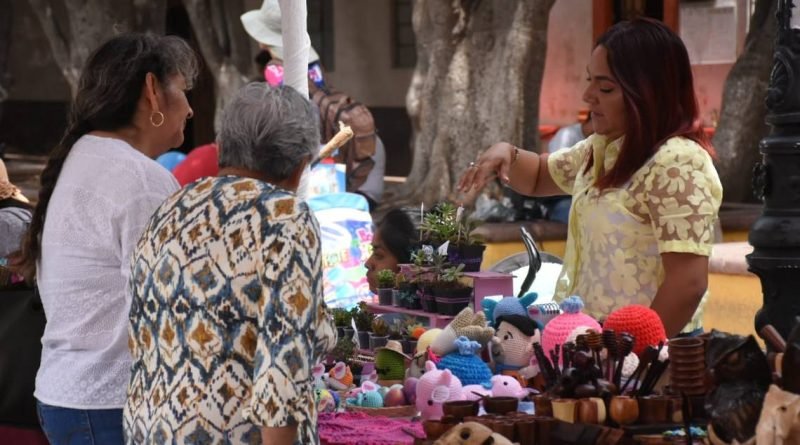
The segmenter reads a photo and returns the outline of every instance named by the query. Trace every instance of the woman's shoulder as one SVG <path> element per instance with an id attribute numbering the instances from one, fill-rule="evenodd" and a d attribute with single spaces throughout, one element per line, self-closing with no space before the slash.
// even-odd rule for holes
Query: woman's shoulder
<path id="1" fill-rule="evenodd" d="M 676 136 L 668 139 L 658 149 L 652 160 L 657 164 L 669 164 L 679 162 L 691 161 L 694 163 L 707 163 L 711 164 L 712 160 L 707 150 L 698 142 L 682 136 Z"/>

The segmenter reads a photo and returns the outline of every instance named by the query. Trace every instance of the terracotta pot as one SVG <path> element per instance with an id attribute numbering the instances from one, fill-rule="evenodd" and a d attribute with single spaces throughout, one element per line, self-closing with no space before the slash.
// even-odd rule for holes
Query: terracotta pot
<path id="1" fill-rule="evenodd" d="M 636 399 L 626 396 L 613 396 L 609 406 L 609 413 L 612 420 L 620 425 L 627 425 L 634 422 L 638 419 L 639 413 L 638 401 Z"/>
<path id="2" fill-rule="evenodd" d="M 485 412 L 492 414 L 507 414 L 505 413 L 516 411 L 519 400 L 513 397 L 488 397 L 483 400 Z"/>
<path id="3" fill-rule="evenodd" d="M 546 395 L 537 395 L 533 397 L 534 408 L 534 412 L 536 416 L 552 417 L 553 413 L 551 401 L 550 397 Z"/>
<path id="4" fill-rule="evenodd" d="M 443 413 L 446 415 L 451 415 L 460 421 L 462 421 L 465 417 L 476 416 L 479 411 L 479 405 L 478 401 L 448 401 L 443 404 Z"/>
<path id="5" fill-rule="evenodd" d="M 577 400 L 573 399 L 554 399 L 552 401 L 553 417 L 564 422 L 571 423 L 575 423 L 577 420 Z"/>
<path id="6" fill-rule="evenodd" d="M 601 424 L 605 422 L 606 418 L 606 410 L 604 401 L 601 398 L 593 397 L 591 398 L 585 398 L 578 400 L 577 407 L 577 416 L 578 422 L 593 424 Z"/>
<path id="7" fill-rule="evenodd" d="M 639 410 L 639 419 L 641 423 L 648 424 L 671 423 L 671 399 L 663 396 L 651 396 L 649 397 L 642 397 L 638 398 Z"/>

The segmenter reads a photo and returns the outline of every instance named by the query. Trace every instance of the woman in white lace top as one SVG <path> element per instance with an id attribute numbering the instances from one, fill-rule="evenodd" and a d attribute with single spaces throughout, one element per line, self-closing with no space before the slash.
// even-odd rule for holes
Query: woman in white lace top
<path id="1" fill-rule="evenodd" d="M 193 115 L 185 94 L 191 86 L 197 71 L 196 56 L 186 42 L 178 38 L 141 34 L 123 34 L 104 43 L 89 58 L 82 73 L 66 133 L 55 148 L 42 175 L 39 199 L 22 250 L 22 271 L 28 280 L 36 279 L 48 321 L 42 341 L 43 349 L 35 390 L 42 427 L 52 444 L 122 443 L 122 414 L 132 359 L 127 347 L 127 320 L 130 303 L 128 286 L 132 251 L 154 209 L 179 187 L 173 176 L 152 159 L 169 149 L 181 145 L 186 121 Z"/>

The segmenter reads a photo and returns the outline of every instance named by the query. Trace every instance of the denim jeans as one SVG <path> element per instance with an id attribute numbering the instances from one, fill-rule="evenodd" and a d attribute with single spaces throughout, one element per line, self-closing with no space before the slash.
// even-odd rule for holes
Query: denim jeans
<path id="1" fill-rule="evenodd" d="M 37 401 L 37 408 L 41 426 L 51 445 L 89 445 L 122 444 L 124 440 L 122 428 L 122 409 L 101 409 L 83 410 L 51 406 Z"/>

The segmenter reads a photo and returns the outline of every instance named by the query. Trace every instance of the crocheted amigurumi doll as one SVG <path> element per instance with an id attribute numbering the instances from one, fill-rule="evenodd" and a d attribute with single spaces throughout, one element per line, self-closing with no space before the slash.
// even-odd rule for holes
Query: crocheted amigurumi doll
<path id="1" fill-rule="evenodd" d="M 430 359 L 438 362 L 438 357 L 437 357 L 429 351 L 429 347 L 442 331 L 442 329 L 436 328 L 433 329 L 429 329 L 421 335 L 417 342 L 416 351 L 406 372 L 406 377 L 412 377 L 419 378 L 422 374 L 424 372 L 425 362 Z"/>
<path id="2" fill-rule="evenodd" d="M 492 373 L 489 367 L 478 355 L 481 347 L 478 342 L 470 340 L 466 336 L 461 336 L 455 342 L 458 351 L 450 353 L 443 357 L 437 364 L 437 368 L 441 370 L 448 369 L 465 385 L 475 385 L 488 383 L 492 377 Z"/>
<path id="3" fill-rule="evenodd" d="M 533 344 L 540 341 L 539 331 L 536 323 L 526 315 L 506 315 L 497 318 L 497 334 L 492 341 L 492 357 L 494 361 L 495 373 L 501 374 L 507 371 L 518 371 L 522 368 L 528 366 L 534 353 Z"/>
<path id="4" fill-rule="evenodd" d="M 492 387 L 491 388 L 491 395 L 494 397 L 513 397 L 521 399 L 529 395 L 530 393 L 527 389 L 522 387 L 517 379 L 510 376 L 496 375 L 491 378 Z"/>
<path id="5" fill-rule="evenodd" d="M 319 413 L 326 412 L 335 412 L 337 407 L 336 400 L 332 392 L 326 389 L 321 389 L 317 388 L 319 389 L 315 389 L 315 400 L 317 405 L 317 409 Z"/>
<path id="6" fill-rule="evenodd" d="M 562 301 L 560 305 L 562 309 L 563 313 L 553 318 L 543 329 L 541 344 L 546 356 L 550 350 L 554 349 L 556 344 L 562 345 L 569 340 L 574 340 L 578 333 L 583 333 L 589 329 L 593 329 L 599 332 L 603 332 L 600 324 L 592 317 L 582 312 L 584 304 L 581 298 L 577 296 L 570 296 Z"/>
<path id="7" fill-rule="evenodd" d="M 366 382 L 360 386 L 361 391 L 357 394 L 355 398 L 348 398 L 346 402 L 350 405 L 371 408 L 379 408 L 384 407 L 383 396 L 380 392 L 380 387 L 372 382 Z"/>
<path id="8" fill-rule="evenodd" d="M 438 370 L 432 361 L 427 361 L 425 367 L 426 371 L 422 376 L 417 383 L 416 392 L 416 407 L 421 413 L 422 420 L 439 420 L 443 415 L 443 411 L 442 407 L 445 402 L 453 400 L 463 400 L 462 387 L 461 381 L 448 370 Z"/>
<path id="9" fill-rule="evenodd" d="M 648 307 L 641 305 L 627 305 L 609 314 L 604 323 L 603 328 L 613 330 L 618 334 L 625 332 L 630 333 L 634 338 L 634 343 L 633 352 L 640 356 L 647 346 L 656 345 L 660 342 L 666 340 L 666 335 L 663 323 L 657 313 Z"/>
<path id="10" fill-rule="evenodd" d="M 491 321 L 491 326 L 496 328 L 497 324 L 496 320 L 501 316 L 508 315 L 517 315 L 528 316 L 527 308 L 536 301 L 538 294 L 534 292 L 530 292 L 519 298 L 512 296 L 506 296 L 498 301 L 490 299 L 483 299 L 481 304 L 486 318 Z"/>
<path id="11" fill-rule="evenodd" d="M 474 313 L 469 306 L 460 312 L 433 341 L 431 348 L 437 356 L 441 357 L 456 350 L 454 341 L 460 336 L 464 336 L 471 340 L 476 341 L 483 347 L 487 345 L 494 335 L 494 329 L 487 326 L 486 319 L 483 312 Z"/>
<path id="12" fill-rule="evenodd" d="M 400 342 L 396 340 L 389 340 L 385 347 L 376 348 L 375 353 L 375 367 L 380 381 L 384 381 L 389 380 L 394 381 L 404 380 L 406 371 L 406 362 L 412 359 L 402 352 L 402 346 Z"/>
<path id="13" fill-rule="evenodd" d="M 330 388 L 339 391 L 347 390 L 353 386 L 354 379 L 350 368 L 343 362 L 337 362 L 334 367 L 329 373 L 328 384 Z"/>

